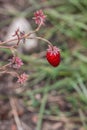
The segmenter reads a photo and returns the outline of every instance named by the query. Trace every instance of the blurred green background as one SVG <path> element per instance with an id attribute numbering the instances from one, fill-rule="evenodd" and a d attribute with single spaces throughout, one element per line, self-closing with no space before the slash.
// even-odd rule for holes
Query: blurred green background
<path id="1" fill-rule="evenodd" d="M 26 107 L 28 104 L 28 99 L 24 98 L 27 96 L 30 98 L 31 102 L 30 107 L 34 108 L 39 113 L 39 117 L 40 117 L 37 123 L 37 130 L 41 130 L 43 115 L 53 115 L 57 118 L 58 116 L 58 121 L 61 117 L 61 112 L 68 119 L 70 119 L 73 125 L 73 127 L 69 130 L 74 130 L 74 128 L 79 128 L 79 130 L 86 130 L 87 128 L 87 0 L 28 0 L 17 2 L 13 2 L 9 0 L 10 1 L 8 2 L 12 4 L 11 10 L 9 7 L 9 11 L 4 10 L 4 12 L 2 11 L 0 20 L 1 18 L 6 20 L 5 21 L 1 20 L 0 24 L 0 28 L 3 32 L 3 28 L 8 26 L 11 22 L 13 18 L 20 15 L 24 17 L 31 22 L 33 29 L 36 27 L 33 20 L 32 21 L 33 13 L 37 10 L 42 9 L 47 16 L 47 19 L 45 23 L 45 26 L 41 28 L 37 34 L 37 35 L 45 38 L 52 42 L 54 46 L 55 45 L 58 46 L 61 50 L 61 63 L 58 67 L 54 68 L 48 63 L 45 57 L 45 53 L 47 48 L 46 44 L 43 44 L 43 41 L 39 41 L 40 50 L 27 55 L 26 54 L 20 55 L 22 59 L 25 63 L 23 70 L 28 73 L 30 74 L 29 79 L 26 85 L 25 86 L 27 90 L 22 94 L 24 101 Z M 60 103 L 53 102 L 52 105 L 48 103 L 47 97 L 60 97 Z M 38 101 L 35 97 L 38 93 L 41 97 L 41 101 Z M 6 49 L 5 52 L 9 53 Z M 68 130 L 68 126 L 65 126 L 67 129 Z M 14 6 L 14 10 L 12 9 Z M 48 106 L 46 105 L 49 104 Z"/>

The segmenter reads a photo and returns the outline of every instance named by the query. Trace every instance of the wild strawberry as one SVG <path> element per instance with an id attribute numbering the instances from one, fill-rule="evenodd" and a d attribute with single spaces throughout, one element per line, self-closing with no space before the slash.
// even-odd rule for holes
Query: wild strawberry
<path id="1" fill-rule="evenodd" d="M 60 61 L 60 50 L 55 46 L 48 45 L 50 46 L 48 46 L 49 48 L 47 50 L 46 57 L 48 61 L 52 66 L 57 67 L 59 65 Z"/>

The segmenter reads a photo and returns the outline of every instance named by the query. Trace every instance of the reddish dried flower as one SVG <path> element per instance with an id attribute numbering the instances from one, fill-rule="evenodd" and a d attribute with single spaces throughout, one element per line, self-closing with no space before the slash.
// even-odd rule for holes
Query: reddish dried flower
<path id="1" fill-rule="evenodd" d="M 23 84 L 25 81 L 26 83 L 27 78 L 28 80 L 28 75 L 24 73 L 22 74 L 18 77 L 18 78 L 17 82 Z"/>
<path id="2" fill-rule="evenodd" d="M 18 69 L 23 65 L 23 64 L 22 60 L 18 57 L 17 56 L 15 57 L 15 56 L 11 58 L 13 59 L 10 59 L 11 65 L 11 67 Z"/>
<path id="3" fill-rule="evenodd" d="M 49 44 L 48 48 L 49 47 L 47 50 L 46 57 L 48 61 L 52 66 L 57 67 L 60 63 L 60 50 L 55 46 L 50 46 Z"/>
<path id="4" fill-rule="evenodd" d="M 33 19 L 34 19 L 36 24 L 41 25 L 39 24 L 44 25 L 45 20 L 46 18 L 46 14 L 45 16 L 42 10 L 39 10 L 35 12 L 34 15 Z"/>

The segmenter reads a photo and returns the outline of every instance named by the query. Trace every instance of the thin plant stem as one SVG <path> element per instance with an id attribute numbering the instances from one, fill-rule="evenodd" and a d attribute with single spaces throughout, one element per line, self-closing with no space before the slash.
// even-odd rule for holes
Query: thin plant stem
<path id="1" fill-rule="evenodd" d="M 44 96 L 42 100 L 41 107 L 40 108 L 39 117 L 36 130 L 41 130 L 42 122 L 43 118 L 43 114 L 45 109 L 47 98 L 48 97 L 47 88 L 44 90 Z"/>
<path id="2" fill-rule="evenodd" d="M 29 37 L 29 39 L 37 39 L 41 40 L 45 42 L 52 47 L 53 46 L 51 42 L 44 38 L 40 37 Z"/>
<path id="3" fill-rule="evenodd" d="M 20 40 L 24 39 L 22 38 L 27 38 L 32 34 L 38 31 L 39 31 L 39 30 L 41 26 L 41 23 L 35 30 L 28 33 L 22 36 L 20 36 Z M 0 42 L 0 45 L 2 44 L 6 44 L 10 42 L 17 41 L 19 39 L 17 38 L 13 38 L 2 42 Z M 3 46 L 0 46 L 1 48 Z M 9 47 L 4 47 L 7 48 Z"/>

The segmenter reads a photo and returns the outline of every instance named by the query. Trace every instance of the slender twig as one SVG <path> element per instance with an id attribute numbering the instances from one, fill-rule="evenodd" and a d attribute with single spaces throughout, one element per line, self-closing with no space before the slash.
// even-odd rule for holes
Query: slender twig
<path id="1" fill-rule="evenodd" d="M 43 41 L 47 43 L 48 45 L 53 46 L 51 42 L 44 38 L 40 37 L 29 37 L 29 39 L 38 39 Z"/>
<path id="2" fill-rule="evenodd" d="M 42 23 L 39 24 L 39 25 L 35 30 L 21 36 L 17 35 L 17 38 L 13 38 L 2 42 L 0 42 L 0 45 L 8 43 L 15 41 L 15 42 L 18 41 L 18 44 L 20 40 L 25 39 L 37 39 L 45 41 L 47 43 L 52 46 L 52 43 L 46 39 L 41 37 L 30 37 L 30 35 L 38 31 L 39 31 L 39 30 L 41 27 Z M 0 46 L 0 48 L 4 48 L 11 49 L 17 47 L 13 45 L 14 46 L 8 46 L 10 47 L 4 46 Z M 16 45 L 18 45 L 17 43 Z"/>
<path id="3" fill-rule="evenodd" d="M 5 69 L 5 68 L 10 66 L 11 64 L 12 63 L 7 63 L 9 64 L 3 65 L 0 69 L 0 70 Z"/>
<path id="4" fill-rule="evenodd" d="M 16 107 L 15 98 L 14 97 L 10 97 L 10 99 L 9 97 L 10 103 L 12 110 L 15 121 L 16 125 L 17 125 L 17 129 L 19 130 L 23 130 L 22 125 L 18 116 L 17 110 Z"/>
<path id="5" fill-rule="evenodd" d="M 3 73 L 7 74 L 5 73 L 10 74 L 14 76 L 17 76 L 19 78 L 20 77 L 18 73 L 16 71 L 12 71 L 4 70 L 0 72 L 0 73 L 5 74 Z"/>
<path id="6" fill-rule="evenodd" d="M 20 40 L 25 39 L 23 38 L 27 38 L 32 34 L 38 31 L 39 31 L 39 30 L 41 26 L 41 23 L 35 30 L 28 33 L 22 36 L 20 36 Z M 18 41 L 18 38 L 11 38 L 13 39 L 9 39 L 5 41 L 1 42 L 0 41 L 0 45 L 10 43 L 14 41 Z M 5 48 L 6 48 L 6 47 L 5 46 Z M 7 46 L 7 48 L 8 48 L 8 47 Z"/>

